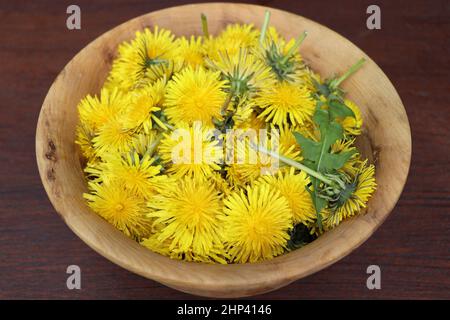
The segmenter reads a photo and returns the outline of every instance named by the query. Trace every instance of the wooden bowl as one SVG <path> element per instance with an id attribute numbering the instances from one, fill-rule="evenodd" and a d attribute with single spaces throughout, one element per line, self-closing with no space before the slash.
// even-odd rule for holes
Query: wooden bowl
<path id="1" fill-rule="evenodd" d="M 305 29 L 310 34 L 299 49 L 307 62 L 324 77 L 342 72 L 361 57 L 365 57 L 367 61 L 363 68 L 344 83 L 343 88 L 348 91 L 348 97 L 356 102 L 361 108 L 364 121 L 364 132 L 358 142 L 365 156 L 375 161 L 378 189 L 369 203 L 367 213 L 346 221 L 307 246 L 269 261 L 255 264 L 211 265 L 173 260 L 150 251 L 128 238 L 88 208 L 81 194 L 87 190 L 83 177 L 79 152 L 74 143 L 75 128 L 78 121 L 77 104 L 85 95 L 98 93 L 110 69 L 118 44 L 125 40 L 133 38 L 135 31 L 155 25 L 170 29 L 177 35 L 201 34 L 200 13 L 205 13 L 208 17 L 210 32 L 215 34 L 229 23 L 253 23 L 260 28 L 266 8 L 261 6 L 237 4 L 212 3 L 180 6 L 150 13 L 131 20 L 102 35 L 79 52 L 59 74 L 49 91 L 43 104 L 38 123 L 36 137 L 36 153 L 40 175 L 46 191 L 55 209 L 73 231 L 94 250 L 113 262 L 133 272 L 182 291 L 203 296 L 222 297 L 240 297 L 264 293 L 281 287 L 324 268 L 344 257 L 364 242 L 383 222 L 396 204 L 406 180 L 411 157 L 411 138 L 408 119 L 401 101 L 391 82 L 377 65 L 352 43 L 333 31 L 308 19 L 283 11 L 271 9 L 271 25 L 276 26 L 281 34 L 288 38 L 295 37 Z"/>

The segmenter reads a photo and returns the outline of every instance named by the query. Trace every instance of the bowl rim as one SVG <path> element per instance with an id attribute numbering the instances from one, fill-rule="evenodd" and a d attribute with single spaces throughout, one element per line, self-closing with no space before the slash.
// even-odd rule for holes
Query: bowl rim
<path id="1" fill-rule="evenodd" d="M 271 291 L 294 281 L 323 269 L 343 258 L 358 247 L 371 236 L 389 215 L 397 202 L 406 183 L 411 161 L 411 132 L 405 109 L 398 94 L 389 79 L 378 65 L 360 49 L 347 39 L 336 32 L 314 21 L 287 11 L 269 7 L 249 4 L 214 2 L 215 3 L 191 4 L 171 7 L 147 13 L 124 22 L 100 35 L 79 51 L 68 63 L 54 81 L 47 94 L 40 112 L 36 130 L 36 157 L 40 176 L 49 199 L 57 212 L 73 232 L 94 250 L 111 261 L 131 271 L 147 278 L 151 278 L 164 284 L 182 291 L 199 295 L 222 297 L 241 297 Z M 48 180 L 49 168 L 51 160 L 48 156 L 48 148 L 53 148 L 45 143 L 48 141 L 48 132 L 44 128 L 48 116 L 47 112 L 51 110 L 51 100 L 57 83 L 64 75 L 80 54 L 88 49 L 92 50 L 110 34 L 125 26 L 137 21 L 149 20 L 156 15 L 176 10 L 184 10 L 189 8 L 198 12 L 206 11 L 215 6 L 226 6 L 230 8 L 242 7 L 259 12 L 269 9 L 272 14 L 294 16 L 334 34 L 334 36 L 347 43 L 369 61 L 381 74 L 392 88 L 399 101 L 400 107 L 406 118 L 406 122 L 402 123 L 404 129 L 408 134 L 405 147 L 406 153 L 403 159 L 407 168 L 401 174 L 399 182 L 400 189 L 395 191 L 395 195 L 390 197 L 390 202 L 386 206 L 385 212 L 378 212 L 375 217 L 361 216 L 356 219 L 351 219 L 344 222 L 363 229 L 364 233 L 359 235 L 357 241 L 353 237 L 352 244 L 333 252 L 322 252 L 321 261 L 308 268 L 295 266 L 287 257 L 293 254 L 308 251 L 308 255 L 316 249 L 319 239 L 323 242 L 340 228 L 334 229 L 326 233 L 309 245 L 290 253 L 275 258 L 271 260 L 252 264 L 208 265 L 190 262 L 172 260 L 166 257 L 161 257 L 168 260 L 165 262 L 175 268 L 179 265 L 182 272 L 178 273 L 165 273 L 163 268 L 157 272 L 142 265 L 137 265 L 125 260 L 126 258 L 108 250 L 104 241 L 100 242 L 88 235 L 74 224 L 71 215 L 66 212 L 66 207 L 62 206 L 60 198 L 55 192 L 55 188 Z M 185 276 L 185 270 L 209 273 L 208 269 L 223 273 L 233 272 L 234 276 L 226 279 L 217 279 L 201 277 L 195 278 Z M 249 269 L 249 273 L 254 272 L 258 274 L 254 279 L 250 278 L 245 281 L 246 288 L 242 288 L 242 278 L 236 275 L 242 267 Z M 129 239 L 122 239 L 133 248 L 138 244 Z M 155 259 L 153 252 L 151 258 Z M 287 269 L 282 266 L 289 265 Z M 189 265 L 186 269 L 183 265 Z M 282 270 L 284 272 L 273 272 Z"/>

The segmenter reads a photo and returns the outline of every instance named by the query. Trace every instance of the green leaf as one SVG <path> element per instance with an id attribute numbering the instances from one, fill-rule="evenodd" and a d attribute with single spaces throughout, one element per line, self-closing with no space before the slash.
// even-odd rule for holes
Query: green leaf
<path id="1" fill-rule="evenodd" d="M 333 100 L 342 101 L 342 97 L 335 92 L 334 93 L 330 93 L 327 98 L 329 101 Z"/>
<path id="2" fill-rule="evenodd" d="M 342 168 L 343 166 L 350 158 L 355 152 L 354 150 L 350 150 L 352 151 L 343 152 L 335 154 L 336 153 L 325 153 L 322 158 L 321 167 L 325 169 L 326 170 L 336 170 Z"/>
<path id="3" fill-rule="evenodd" d="M 302 163 L 309 168 L 313 170 L 316 170 L 315 162 L 311 160 L 305 159 L 304 159 Z"/>
<path id="4" fill-rule="evenodd" d="M 312 77 L 312 81 L 314 86 L 318 92 L 322 95 L 326 97 L 330 94 L 330 90 L 326 84 L 321 84 L 313 78 Z"/>
<path id="5" fill-rule="evenodd" d="M 328 125 L 330 121 L 329 112 L 326 110 L 319 108 L 317 108 L 313 116 L 313 120 L 319 127 L 326 126 Z"/>
<path id="6" fill-rule="evenodd" d="M 341 117 L 339 118 L 351 117 L 355 117 L 355 115 L 352 110 L 343 103 L 342 103 L 337 100 L 330 100 L 328 104 L 329 108 L 329 112 L 331 117 L 334 118 Z"/>
<path id="7" fill-rule="evenodd" d="M 299 132 L 294 132 L 294 136 L 302 151 L 302 155 L 305 159 L 303 163 L 309 167 L 320 172 L 327 172 L 332 170 L 336 170 L 342 167 L 354 152 L 348 152 L 336 154 L 330 152 L 330 148 L 335 142 L 343 137 L 343 130 L 341 125 L 334 121 L 330 121 L 330 115 L 327 110 L 317 109 L 313 119 L 320 129 L 321 141 L 319 142 L 314 141 L 305 137 Z"/>
<path id="8" fill-rule="evenodd" d="M 294 136 L 302 151 L 302 156 L 304 157 L 303 164 L 308 167 L 320 173 L 328 173 L 340 169 L 352 155 L 353 151 L 337 153 L 331 153 L 331 146 L 338 140 L 343 139 L 343 129 L 341 125 L 335 121 L 336 113 L 345 115 L 347 111 L 339 105 L 335 105 L 336 112 L 334 112 L 317 107 L 313 120 L 320 130 L 320 141 L 316 141 L 306 138 L 300 132 L 295 132 Z M 321 212 L 328 204 L 327 200 L 319 196 L 320 181 L 316 178 L 310 175 L 312 185 L 308 190 L 311 194 L 317 217 L 317 223 L 320 229 L 322 228 L 322 221 Z"/>
<path id="9" fill-rule="evenodd" d="M 306 159 L 314 161 L 319 157 L 321 149 L 321 144 L 305 137 L 300 133 L 298 132 L 293 132 L 294 136 L 297 142 L 300 146 L 301 148 L 303 157 Z"/>
<path id="10" fill-rule="evenodd" d="M 319 127 L 321 136 L 319 156 L 315 159 L 309 159 L 316 162 L 316 170 L 320 172 L 330 170 L 338 166 L 332 163 L 333 157 L 327 157 L 330 153 L 330 148 L 337 140 L 342 139 L 343 135 L 343 130 L 341 125 L 334 121 L 330 121 L 330 115 L 327 110 L 317 109 L 313 119 Z"/>
<path id="11" fill-rule="evenodd" d="M 336 122 L 332 121 L 333 122 L 324 123 L 320 124 L 321 138 L 322 149 L 321 153 L 324 154 L 324 153 L 328 153 L 331 146 L 332 145 L 338 140 L 342 139 L 343 137 L 343 130 L 341 125 Z"/>
<path id="12" fill-rule="evenodd" d="M 334 169 L 338 169 L 342 167 L 354 153 L 354 151 L 342 152 L 338 154 L 325 152 L 321 155 L 323 144 L 318 142 L 316 142 L 304 137 L 301 133 L 294 132 L 295 139 L 300 146 L 302 151 L 302 155 L 304 158 L 303 164 L 315 170 L 317 169 L 317 162 L 320 157 L 321 159 L 320 167 L 326 171 Z M 335 141 L 332 142 L 333 137 L 325 137 L 324 144 L 325 142 L 325 148 L 329 149 Z M 333 125 L 332 130 L 338 130 Z"/>

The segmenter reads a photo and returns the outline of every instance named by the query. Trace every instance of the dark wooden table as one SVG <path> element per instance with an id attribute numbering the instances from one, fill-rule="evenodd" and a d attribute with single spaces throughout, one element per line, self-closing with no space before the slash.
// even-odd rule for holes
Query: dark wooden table
<path id="1" fill-rule="evenodd" d="M 258 4 L 267 5 L 300 14 L 332 28 L 356 44 L 377 62 L 395 85 L 403 101 L 409 117 L 413 138 L 413 156 L 409 178 L 403 194 L 392 214 L 379 230 L 357 250 L 331 267 L 274 292 L 257 297 L 267 299 L 338 298 L 389 298 L 450 298 L 450 187 L 449 183 L 450 73 L 450 3 L 444 0 L 424 1 L 377 1 L 381 8 L 382 29 L 373 31 L 366 29 L 366 8 L 372 1 L 293 1 L 252 1 Z M 14 1 L 0 0 L 0 225 L 0 298 L 64 299 L 169 298 L 187 299 L 196 298 L 135 275 L 115 265 L 93 251 L 71 232 L 53 209 L 41 184 L 35 161 L 35 129 L 40 107 L 49 87 L 58 73 L 74 55 L 93 39 L 120 23 L 147 12 L 183 3 L 188 1 L 116 0 L 75 1 L 82 9 L 82 30 L 70 32 L 66 27 L 66 8 L 74 1 Z M 73 264 L 80 265 L 82 272 L 82 289 L 69 291 L 66 287 L 66 267 Z M 381 266 L 381 290 L 367 290 L 366 285 L 366 267 L 372 264 Z"/>

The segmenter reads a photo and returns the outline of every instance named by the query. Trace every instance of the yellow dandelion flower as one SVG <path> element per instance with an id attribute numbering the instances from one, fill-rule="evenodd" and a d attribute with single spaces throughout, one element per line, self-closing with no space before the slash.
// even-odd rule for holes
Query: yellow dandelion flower
<path id="1" fill-rule="evenodd" d="M 78 106 L 78 110 L 81 123 L 92 131 L 96 131 L 103 125 L 111 120 L 123 115 L 127 108 L 130 102 L 129 97 L 116 88 L 112 90 L 102 89 L 99 98 L 96 96 L 93 97 L 89 95 L 82 99 Z"/>
<path id="2" fill-rule="evenodd" d="M 174 36 L 170 31 L 156 27 L 152 30 L 146 28 L 142 32 L 138 31 L 135 38 L 130 42 L 126 42 L 118 47 L 118 57 L 113 63 L 108 81 L 120 87 L 124 90 L 128 90 L 143 85 L 149 81 L 157 80 L 150 75 L 160 73 L 159 69 L 165 69 L 173 60 L 176 56 L 177 46 L 174 40 Z"/>
<path id="3" fill-rule="evenodd" d="M 259 32 L 254 28 L 253 24 L 230 24 L 220 33 L 219 37 L 225 41 L 238 42 L 241 48 L 248 48 L 254 46 L 258 44 L 258 40 Z"/>
<path id="4" fill-rule="evenodd" d="M 280 81 L 287 81 L 299 84 L 304 82 L 302 80 L 306 73 L 306 68 L 303 59 L 298 50 L 298 47 L 303 40 L 304 36 L 297 39 L 292 39 L 288 41 L 281 37 L 274 28 L 268 28 L 265 39 L 260 46 L 256 46 L 253 50 L 253 54 L 259 58 L 266 66 L 270 67 L 272 74 Z"/>
<path id="5" fill-rule="evenodd" d="M 272 188 L 279 191 L 281 196 L 285 197 L 289 204 L 292 214 L 294 224 L 301 223 L 307 224 L 314 221 L 316 217 L 315 209 L 310 194 L 306 188 L 310 182 L 308 175 L 302 171 L 296 174 L 294 168 L 290 168 L 290 171 L 280 172 L 275 176 L 271 176 L 267 175 L 260 178 L 257 182 L 257 184 L 262 183 L 267 183 Z"/>
<path id="6" fill-rule="evenodd" d="M 344 197 L 340 197 L 336 204 L 336 208 L 330 211 L 330 215 L 323 220 L 324 224 L 330 229 L 338 225 L 343 220 L 361 212 L 362 208 L 366 208 L 367 202 L 372 195 L 376 188 L 375 175 L 375 169 L 373 165 L 367 165 L 367 159 L 361 165 L 353 181 L 344 192 Z"/>
<path id="7" fill-rule="evenodd" d="M 302 125 L 311 121 L 315 108 L 315 102 L 311 97 L 311 93 L 306 87 L 286 82 L 280 82 L 273 86 L 269 87 L 265 87 L 255 100 L 256 104 L 265 110 L 258 116 L 265 118 L 266 121 L 281 126 L 281 125 L 292 124 L 293 126 Z"/>
<path id="8" fill-rule="evenodd" d="M 92 210 L 130 237 L 138 239 L 148 235 L 151 231 L 151 220 L 146 215 L 149 211 L 143 198 L 139 197 L 134 193 L 124 187 L 123 185 L 114 183 L 109 184 L 107 183 L 100 184 L 90 183 L 90 188 L 92 192 L 88 194 L 83 194 Z"/>
<path id="9" fill-rule="evenodd" d="M 112 181 L 122 185 L 136 194 L 147 199 L 151 197 L 164 187 L 164 183 L 168 182 L 168 177 L 160 174 L 163 166 L 155 164 L 155 159 L 146 155 L 141 157 L 135 152 L 131 152 L 121 156 L 112 155 L 106 158 L 102 175 L 103 179 L 108 182 Z"/>
<path id="10" fill-rule="evenodd" d="M 246 24 L 242 25 L 238 24 L 228 25 L 216 38 L 210 38 L 205 41 L 205 49 L 210 59 L 215 60 L 220 58 L 219 53 L 221 51 L 225 51 L 229 57 L 233 57 L 237 55 L 241 49 L 249 49 L 256 46 L 258 43 L 258 39 L 259 33 L 252 24 Z"/>
<path id="11" fill-rule="evenodd" d="M 178 128 L 170 134 L 165 134 L 159 146 L 159 153 L 164 164 L 167 169 L 167 173 L 178 179 L 185 176 L 195 177 L 199 179 L 205 179 L 213 174 L 213 172 L 221 169 L 220 164 L 223 159 L 223 152 L 218 139 L 212 140 L 215 133 L 211 130 L 202 126 L 199 122 L 195 122 L 191 127 L 183 126 Z"/>
<path id="12" fill-rule="evenodd" d="M 162 109 L 164 102 L 165 93 L 167 82 L 165 75 L 151 83 L 148 83 L 132 91 L 130 91 L 128 95 L 133 98 L 135 98 L 143 95 L 144 96 L 148 97 L 148 99 L 152 99 L 153 105 Z"/>
<path id="13" fill-rule="evenodd" d="M 130 94 L 131 100 L 127 110 L 126 115 L 124 122 L 124 128 L 132 130 L 135 129 L 142 128 L 145 133 L 149 133 L 153 129 L 154 125 L 153 122 L 155 122 L 161 126 L 166 129 L 165 125 L 159 120 L 155 114 L 161 109 L 155 104 L 152 96 L 147 92 L 143 90 L 139 90 Z"/>
<path id="14" fill-rule="evenodd" d="M 203 47 L 202 38 L 200 37 L 191 36 L 189 40 L 182 36 L 178 41 L 178 50 L 176 59 L 181 61 L 183 63 L 192 67 L 203 66 L 204 64 L 205 48 Z"/>
<path id="15" fill-rule="evenodd" d="M 224 104 L 226 98 L 225 87 L 225 82 L 220 79 L 220 72 L 216 72 L 208 71 L 203 68 L 194 69 L 189 66 L 180 72 L 174 75 L 172 79 L 167 85 L 167 89 L 165 99 L 165 113 L 172 122 L 177 124 L 182 123 L 192 124 L 195 121 L 201 121 L 204 125 L 213 126 L 213 118 L 221 119 L 221 110 Z"/>
<path id="16" fill-rule="evenodd" d="M 355 116 L 356 117 L 347 117 L 345 118 L 340 122 L 343 128 L 346 135 L 355 136 L 356 136 L 361 134 L 361 129 L 363 122 L 360 110 L 358 106 L 356 104 L 351 101 L 347 99 L 345 99 L 344 104 L 352 110 Z"/>
<path id="17" fill-rule="evenodd" d="M 126 127 L 122 118 L 116 118 L 103 125 L 99 130 L 97 135 L 92 139 L 96 153 L 100 158 L 113 152 L 124 153 L 130 150 L 130 146 L 132 142 L 133 138 L 133 131 L 127 128 Z"/>
<path id="18" fill-rule="evenodd" d="M 137 131 L 143 130 L 148 135 L 155 125 L 164 130 L 168 129 L 165 123 L 159 118 L 162 105 L 164 101 L 165 89 L 166 81 L 164 76 L 150 85 L 146 85 L 129 93 L 130 102 L 126 111 L 124 123 L 127 129 L 134 129 Z"/>
<path id="19" fill-rule="evenodd" d="M 153 130 L 147 133 L 141 133 L 133 136 L 131 143 L 131 150 L 135 151 L 141 156 L 147 155 L 152 156 L 160 142 L 161 136 L 157 131 Z"/>
<path id="20" fill-rule="evenodd" d="M 220 71 L 227 83 L 228 91 L 235 97 L 241 97 L 250 98 L 260 90 L 263 83 L 265 87 L 272 86 L 276 80 L 272 74 L 270 68 L 266 66 L 259 60 L 258 60 L 245 49 L 240 48 L 237 54 L 230 57 L 226 51 L 219 51 L 219 57 L 215 61 L 209 60 L 208 64 L 211 69 Z"/>
<path id="21" fill-rule="evenodd" d="M 281 254 L 285 251 L 287 243 L 289 239 L 289 232 L 292 227 L 292 214 L 287 201 L 279 192 L 274 190 L 267 184 L 262 184 L 252 187 L 248 187 L 246 191 L 238 190 L 234 192 L 224 200 L 224 209 L 225 217 L 222 218 L 223 230 L 223 239 L 227 250 L 230 256 L 230 262 L 244 263 L 248 262 L 252 263 L 264 260 L 270 259 Z"/>
<path id="22" fill-rule="evenodd" d="M 76 132 L 76 136 L 75 143 L 79 146 L 82 153 L 85 159 L 89 161 L 95 158 L 95 151 L 92 140 L 95 134 L 93 130 L 91 130 L 88 126 L 81 123 L 77 126 Z"/>
<path id="23" fill-rule="evenodd" d="M 158 236 L 158 240 L 162 242 L 168 240 L 172 241 L 169 247 L 170 250 L 176 249 L 187 253 L 191 252 L 194 256 L 207 257 L 212 261 L 227 263 L 223 258 L 224 253 L 220 233 L 220 218 L 223 214 L 222 209 L 222 200 L 214 186 L 210 183 L 186 177 L 176 183 L 168 184 L 163 193 L 154 197 L 148 202 L 148 206 L 153 210 L 148 216 L 155 219 L 155 224 L 161 226 L 161 229 Z"/>

